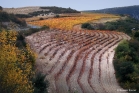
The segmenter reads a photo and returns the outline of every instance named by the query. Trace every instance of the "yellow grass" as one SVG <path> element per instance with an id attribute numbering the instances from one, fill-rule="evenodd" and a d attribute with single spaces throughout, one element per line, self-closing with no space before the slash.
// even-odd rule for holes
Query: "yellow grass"
<path id="1" fill-rule="evenodd" d="M 44 20 L 36 21 L 32 22 L 28 22 L 28 24 L 30 24 L 40 26 L 46 25 L 50 27 L 51 28 L 63 29 L 67 30 L 71 30 L 72 29 L 74 25 L 81 24 L 87 22 L 91 22 L 95 20 L 97 20 L 103 18 L 116 18 L 120 16 L 118 16 L 107 14 L 99 14 L 93 13 L 95 14 L 82 14 L 81 16 L 75 17 L 77 16 L 73 17 L 69 17 L 55 18 Z"/>

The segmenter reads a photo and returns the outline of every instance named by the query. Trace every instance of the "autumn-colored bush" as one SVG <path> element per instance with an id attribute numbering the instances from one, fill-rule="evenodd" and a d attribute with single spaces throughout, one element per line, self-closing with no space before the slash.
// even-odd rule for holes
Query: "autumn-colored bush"
<path id="1" fill-rule="evenodd" d="M 31 51 L 29 46 L 27 44 L 26 48 L 22 49 L 17 49 L 19 48 L 15 46 L 17 37 L 17 32 L 15 31 L 8 31 L 2 30 L 0 33 L 0 93 L 32 93 L 34 91 L 32 83 L 32 81 L 31 81 L 34 75 L 33 66 L 35 61 L 35 57 L 36 57 L 35 53 Z"/>

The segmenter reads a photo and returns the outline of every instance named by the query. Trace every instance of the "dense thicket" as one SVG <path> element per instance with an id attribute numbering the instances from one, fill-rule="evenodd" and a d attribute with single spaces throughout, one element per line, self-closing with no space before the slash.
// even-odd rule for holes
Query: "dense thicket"
<path id="1" fill-rule="evenodd" d="M 116 75 L 119 82 L 122 87 L 126 89 L 136 89 L 136 92 L 133 93 L 138 93 L 139 91 L 139 77 L 138 79 L 139 75 L 139 41 L 138 41 L 134 39 L 133 39 L 129 41 L 124 41 L 120 43 L 116 49 L 114 64 L 116 72 Z"/>

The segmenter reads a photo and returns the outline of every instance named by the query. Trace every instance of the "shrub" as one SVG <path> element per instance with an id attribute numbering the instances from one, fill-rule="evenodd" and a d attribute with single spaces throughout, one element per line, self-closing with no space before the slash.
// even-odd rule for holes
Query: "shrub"
<path id="1" fill-rule="evenodd" d="M 84 28 L 90 30 L 94 30 L 93 26 L 92 25 L 88 23 L 83 23 L 85 24 L 82 24 L 81 28 Z"/>
<path id="2" fill-rule="evenodd" d="M 39 20 L 44 20 L 44 18 L 40 18 Z"/>
<path id="3" fill-rule="evenodd" d="M 49 85 L 49 83 L 46 79 L 46 82 L 45 79 L 46 75 L 41 75 L 43 74 L 39 73 L 36 75 L 36 78 L 34 78 L 33 82 L 35 90 L 34 89 L 34 93 L 48 93 L 48 90 L 47 89 Z"/>
<path id="4" fill-rule="evenodd" d="M 50 27 L 45 25 L 41 27 L 40 30 L 50 29 L 48 28 Z"/>
<path id="5" fill-rule="evenodd" d="M 90 25 L 86 27 L 88 28 L 86 29 L 90 30 L 94 30 L 94 28 Z"/>
<path id="6" fill-rule="evenodd" d="M 83 24 L 82 24 L 81 28 L 86 28 L 91 25 L 89 23 L 85 23 Z"/>
<path id="7" fill-rule="evenodd" d="M 134 37 L 138 37 L 139 39 L 139 32 L 135 32 Z"/>
<path id="8" fill-rule="evenodd" d="M 59 18 L 60 17 L 57 13 L 57 15 L 55 15 L 55 18 Z"/>
<path id="9" fill-rule="evenodd" d="M 111 24 L 107 24 L 106 29 L 109 30 L 116 30 L 116 27 L 115 26 Z"/>
<path id="10" fill-rule="evenodd" d="M 0 5 L 0 10 L 4 10 L 3 9 Z"/>
<path id="11" fill-rule="evenodd" d="M 129 51 L 129 46 L 127 41 L 124 41 L 120 43 L 116 49 L 116 52 L 117 56 L 116 57 L 120 59 L 122 57 L 127 55 Z"/>

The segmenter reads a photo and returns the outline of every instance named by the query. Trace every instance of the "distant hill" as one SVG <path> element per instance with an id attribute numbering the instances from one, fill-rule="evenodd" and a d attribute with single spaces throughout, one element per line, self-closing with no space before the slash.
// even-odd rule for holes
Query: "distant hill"
<path id="1" fill-rule="evenodd" d="M 139 20 L 139 5 L 134 5 L 136 6 L 132 6 L 120 7 L 110 8 L 98 10 L 88 10 L 83 12 L 87 12 L 100 13 L 104 13 L 117 14 L 126 15 L 130 15 L 130 16 Z"/>
<path id="2" fill-rule="evenodd" d="M 4 10 L 5 12 L 15 14 L 19 16 L 17 17 L 30 17 L 37 16 L 42 15 L 40 16 L 45 15 L 57 14 L 66 13 L 81 13 L 79 11 L 69 8 L 65 8 L 53 6 L 52 7 L 38 6 L 35 7 L 35 6 L 31 7 L 27 7 L 13 8 L 3 8 L 3 12 Z"/>

